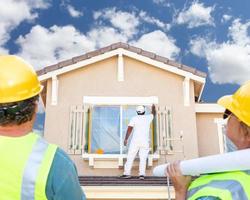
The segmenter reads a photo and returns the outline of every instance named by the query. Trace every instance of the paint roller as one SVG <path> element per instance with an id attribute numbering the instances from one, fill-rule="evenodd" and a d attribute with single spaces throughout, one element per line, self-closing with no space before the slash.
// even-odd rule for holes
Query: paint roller
<path id="1" fill-rule="evenodd" d="M 180 162 L 180 169 L 183 175 L 186 175 L 197 176 L 201 174 L 204 174 L 222 172 L 244 170 L 250 170 L 250 149 L 243 149 L 245 150 L 240 150 L 223 154 L 215 155 L 204 157 L 189 160 L 185 160 Z M 166 163 L 167 164 L 158 165 L 158 166 L 154 168 L 153 173 L 154 176 L 166 176 L 165 173 L 166 167 L 169 165 Z"/>

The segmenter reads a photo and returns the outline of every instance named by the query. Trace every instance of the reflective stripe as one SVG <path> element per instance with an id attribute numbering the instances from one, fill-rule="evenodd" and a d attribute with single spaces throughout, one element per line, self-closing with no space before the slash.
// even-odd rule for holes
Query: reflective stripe
<path id="1" fill-rule="evenodd" d="M 39 169 L 40 166 L 44 157 L 44 155 L 48 147 L 48 143 L 44 140 L 42 138 L 38 138 L 35 144 L 34 145 L 31 153 L 25 167 L 22 180 L 21 199 L 22 200 L 34 200 L 35 198 L 35 189 L 36 179 L 38 175 Z"/>
<path id="2" fill-rule="evenodd" d="M 232 180 L 218 180 L 216 181 L 212 181 L 209 183 L 192 189 L 188 191 L 188 197 L 192 197 L 197 191 L 202 190 L 202 188 L 206 187 L 210 187 L 222 189 L 227 190 L 231 193 L 232 197 L 232 199 L 248 200 L 247 196 L 242 186 L 238 181 Z M 213 196 L 212 193 L 211 196 Z"/>

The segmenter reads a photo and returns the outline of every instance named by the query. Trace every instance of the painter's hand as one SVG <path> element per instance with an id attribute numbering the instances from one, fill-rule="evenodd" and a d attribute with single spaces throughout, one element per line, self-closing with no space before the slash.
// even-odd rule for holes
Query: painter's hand
<path id="1" fill-rule="evenodd" d="M 186 176 L 182 175 L 180 168 L 180 161 L 176 161 L 178 162 L 171 163 L 167 168 L 166 171 L 166 175 L 168 175 L 172 181 L 176 193 L 179 198 L 177 199 L 186 199 L 186 194 L 189 186 L 191 182 L 191 176 Z"/>
<path id="2" fill-rule="evenodd" d="M 128 142 L 125 138 L 124 142 L 124 146 L 127 146 L 127 142 Z"/>

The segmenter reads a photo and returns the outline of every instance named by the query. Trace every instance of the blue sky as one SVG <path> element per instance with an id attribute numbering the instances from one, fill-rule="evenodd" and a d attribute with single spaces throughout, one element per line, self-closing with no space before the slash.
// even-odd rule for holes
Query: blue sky
<path id="1" fill-rule="evenodd" d="M 208 75 L 202 98 L 204 102 L 215 102 L 222 95 L 233 93 L 238 86 L 250 78 L 250 0 L 225 1 L 207 0 L 202 1 L 193 0 L 83 0 L 8 0 L 0 2 L 0 54 L 17 54 L 28 60 L 37 70 L 45 66 L 106 46 L 112 43 L 121 41 L 144 49 L 196 68 L 207 73 Z"/>

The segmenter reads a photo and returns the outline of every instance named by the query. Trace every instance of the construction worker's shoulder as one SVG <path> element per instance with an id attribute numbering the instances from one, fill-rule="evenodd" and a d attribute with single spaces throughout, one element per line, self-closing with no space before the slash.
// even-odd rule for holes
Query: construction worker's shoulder
<path id="1" fill-rule="evenodd" d="M 47 182 L 46 190 L 46 194 L 49 200 L 50 199 L 54 199 L 56 195 L 57 198 L 59 196 L 66 197 L 64 198 L 71 196 L 70 195 L 75 197 L 75 199 L 81 199 L 84 195 L 81 188 L 79 183 L 77 171 L 75 165 L 71 159 L 69 157 L 66 152 L 61 149 L 62 148 L 57 148 L 51 168 L 49 174 Z M 56 194 L 55 193 L 56 190 Z"/>
<path id="2" fill-rule="evenodd" d="M 65 166 L 69 168 L 75 168 L 75 165 L 71 159 L 65 151 L 58 147 L 57 148 L 56 152 L 54 158 L 52 165 L 53 164 L 57 164 L 58 162 L 61 166 Z"/>

